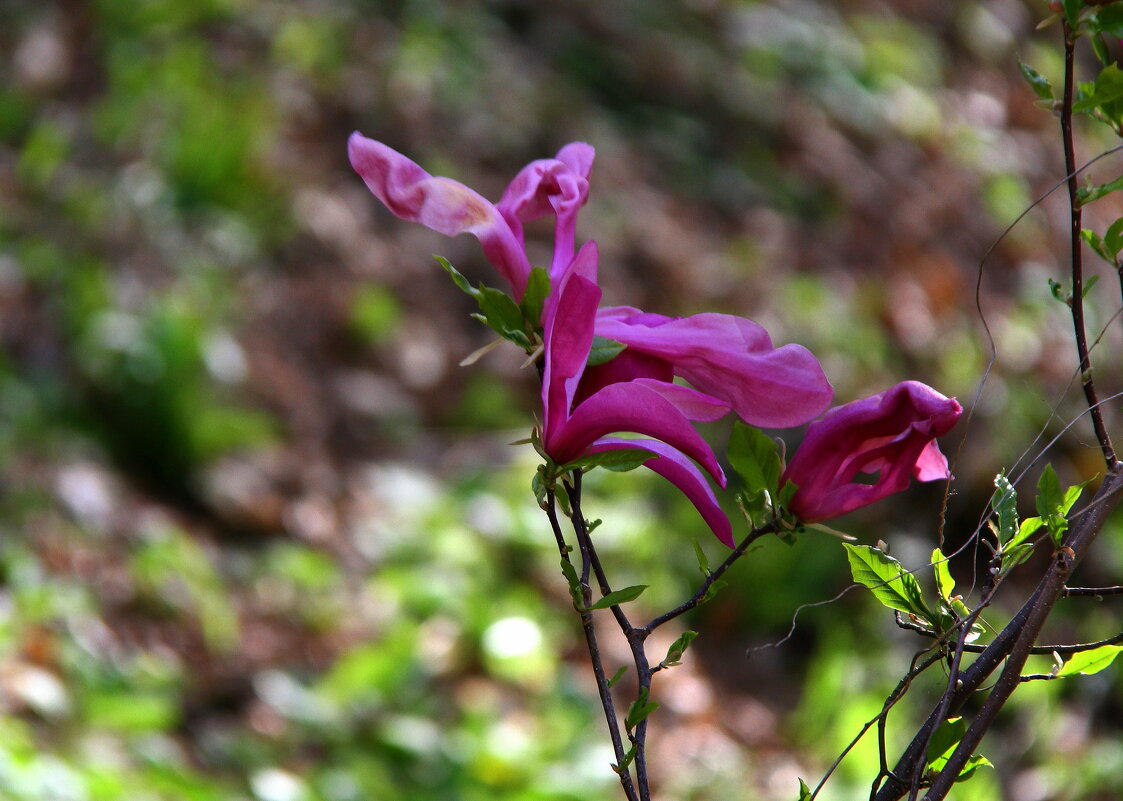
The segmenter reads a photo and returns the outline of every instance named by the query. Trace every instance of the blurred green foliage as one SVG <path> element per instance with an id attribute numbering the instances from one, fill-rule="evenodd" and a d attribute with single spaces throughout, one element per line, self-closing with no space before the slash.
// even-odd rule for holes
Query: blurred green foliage
<path id="1" fill-rule="evenodd" d="M 619 795 L 554 548 L 530 492 L 531 452 L 503 444 L 526 436 L 537 391 L 516 355 L 495 353 L 465 372 L 453 366 L 488 340 L 428 253 L 440 248 L 472 279 L 493 280 L 472 242 L 431 239 L 381 212 L 346 165 L 345 136 L 356 127 L 496 199 L 515 169 L 578 138 L 601 152 L 581 236 L 600 241 L 607 297 L 667 314 L 724 310 L 759 318 L 780 342 L 801 341 L 822 357 L 842 402 L 911 376 L 969 398 L 989 357 L 972 301 L 977 258 L 1055 171 L 1042 155 L 1049 115 L 1027 104 L 1013 55 L 1015 42 L 1056 84 L 1056 48 L 1031 36 L 1037 4 L 960 1 L 929 11 L 902 4 L 631 0 L 608 3 L 436 2 L 241 3 L 228 0 L 14 2 L 0 9 L 0 727 L 0 797 L 17 801 L 427 801 L 598 801 Z M 726 590 L 685 623 L 702 633 L 681 666 L 658 676 L 652 748 L 667 796 L 700 801 L 796 797 L 797 778 L 819 775 L 885 699 L 918 646 L 857 592 L 820 607 L 849 584 L 843 549 L 821 534 L 764 542 L 732 570 Z M 1050 400 L 1069 375 L 1064 310 L 1048 297 L 1047 278 L 1060 275 L 1048 218 L 1029 218 L 994 256 L 981 289 L 1000 355 L 960 458 L 948 536 L 968 532 L 990 496 L 993 472 L 1015 461 L 1040 428 L 1051 438 L 1080 403 Z M 1028 782 L 1052 799 L 1114 798 L 1123 790 L 1118 680 L 1109 673 L 1065 686 L 1029 686 L 989 755 L 1001 770 L 976 777 L 957 798 L 997 798 Z M 688 596 L 698 579 L 692 540 L 720 560 L 689 503 L 651 474 L 593 473 L 585 510 L 606 521 L 595 535 L 616 584 L 651 584 L 636 608 L 656 612 Z M 845 522 L 860 539 L 930 553 L 940 492 L 925 489 Z M 825 798 L 861 797 L 878 753 L 869 739 L 842 765 Z M 1110 610 L 1081 608 L 1057 632 L 1092 639 L 1113 634 Z M 1052 461 L 1073 480 L 1087 472 L 1078 442 Z M 1091 569 L 1106 584 L 1123 568 L 1111 556 Z M 889 734 L 895 744 L 908 734 L 904 710 Z M 963 584 L 973 568 L 967 555 L 952 564 Z"/>

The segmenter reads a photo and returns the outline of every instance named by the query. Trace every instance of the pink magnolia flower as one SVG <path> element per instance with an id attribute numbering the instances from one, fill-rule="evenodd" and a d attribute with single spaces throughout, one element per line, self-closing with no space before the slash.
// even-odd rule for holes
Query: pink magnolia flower
<path id="1" fill-rule="evenodd" d="M 450 178 L 432 176 L 411 160 L 386 145 L 355 132 L 349 137 L 348 150 L 351 163 L 371 191 L 398 217 L 420 223 L 440 233 L 451 236 L 469 232 L 478 238 L 488 259 L 511 285 L 515 299 L 520 301 L 525 291 L 531 267 L 525 252 L 522 224 L 551 212 L 556 215 L 555 249 L 551 277 L 559 276 L 574 256 L 577 212 L 587 199 L 589 174 L 594 158 L 593 148 L 583 143 L 573 143 L 563 147 L 556 158 L 536 161 L 524 168 L 510 185 L 498 205 L 493 204 L 468 187 Z"/>
<path id="2" fill-rule="evenodd" d="M 616 359 L 593 369 L 588 379 L 593 386 L 642 375 L 669 381 L 672 375 L 685 379 L 698 390 L 728 402 L 739 417 L 749 424 L 770 428 L 781 428 L 805 424 L 822 413 L 830 405 L 834 392 L 817 359 L 806 348 L 792 343 L 776 349 L 764 328 L 751 320 L 731 315 L 708 313 L 679 318 L 647 313 L 631 307 L 613 307 L 599 310 L 595 333 L 628 346 Z"/>
<path id="3" fill-rule="evenodd" d="M 961 404 L 920 382 L 905 381 L 884 392 L 834 408 L 808 426 L 805 438 L 784 473 L 780 483 L 790 480 L 799 487 L 790 504 L 790 510 L 805 522 L 823 521 L 839 516 L 905 489 L 911 477 L 923 482 L 950 478 L 947 460 L 934 439 L 948 432 L 962 414 Z M 863 484 L 860 475 L 873 480 Z"/>
<path id="4" fill-rule="evenodd" d="M 555 287 L 556 300 L 544 312 L 544 367 L 542 391 L 543 415 L 542 446 L 552 459 L 563 464 L 586 455 L 628 448 L 647 450 L 653 457 L 644 464 L 669 480 L 689 498 L 722 542 L 733 547 L 732 528 L 696 461 L 724 488 L 726 479 L 711 448 L 692 426 L 690 420 L 716 420 L 729 412 L 729 403 L 681 385 L 646 377 L 610 383 L 578 399 L 579 390 L 593 342 L 595 321 L 602 290 L 596 285 L 597 253 L 595 243 L 586 243 Z M 635 433 L 652 439 L 631 439 L 607 436 L 619 432 Z"/>

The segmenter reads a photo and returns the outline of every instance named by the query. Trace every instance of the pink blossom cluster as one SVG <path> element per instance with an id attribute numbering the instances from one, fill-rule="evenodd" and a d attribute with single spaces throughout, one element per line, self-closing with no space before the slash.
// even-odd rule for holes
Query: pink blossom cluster
<path id="1" fill-rule="evenodd" d="M 532 269 L 524 245 L 523 223 L 553 215 L 556 238 L 549 272 L 550 288 L 540 319 L 543 360 L 541 443 L 548 456 L 559 464 L 606 451 L 637 448 L 652 454 L 644 464 L 685 493 L 722 543 L 734 546 L 733 531 L 705 474 L 723 488 L 727 480 L 712 447 L 694 429 L 693 422 L 718 420 L 731 412 L 751 426 L 783 428 L 810 423 L 802 444 L 782 475 L 798 487 L 788 509 L 804 522 L 828 520 L 904 489 L 912 477 L 924 482 L 950 477 L 947 461 L 934 441 L 950 429 L 962 412 L 959 403 L 916 381 L 906 381 L 882 393 L 831 409 L 833 390 L 815 356 L 794 343 L 775 348 L 765 328 L 746 318 L 722 314 L 700 314 L 676 319 L 627 307 L 601 307 L 596 243 L 576 247 L 577 214 L 587 200 L 595 150 L 584 142 L 565 145 L 554 159 L 535 160 L 520 171 L 496 205 L 453 179 L 432 176 L 402 154 L 357 132 L 348 140 L 351 163 L 373 193 L 398 217 L 423 224 L 448 236 L 469 232 L 478 238 L 486 256 L 509 284 L 516 301 L 525 294 Z M 588 364 L 596 336 L 619 343 L 624 349 L 604 364 Z"/>

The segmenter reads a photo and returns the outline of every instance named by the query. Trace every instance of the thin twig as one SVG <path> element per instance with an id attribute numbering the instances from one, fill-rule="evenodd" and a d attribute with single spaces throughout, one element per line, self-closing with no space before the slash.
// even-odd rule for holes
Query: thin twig
<path id="1" fill-rule="evenodd" d="M 1109 435 L 1105 426 L 1096 393 L 1086 335 L 1084 315 L 1083 252 L 1082 235 L 1082 209 L 1078 199 L 1079 185 L 1075 175 L 1076 162 L 1072 124 L 1074 89 L 1074 73 L 1075 35 L 1066 20 L 1062 20 L 1064 34 L 1065 61 L 1064 89 L 1060 118 L 1066 172 L 1069 176 L 1067 183 L 1070 212 L 1070 234 L 1072 285 L 1071 312 L 1080 367 L 1082 385 L 1096 436 L 1109 468 L 1116 463 L 1116 458 Z"/>

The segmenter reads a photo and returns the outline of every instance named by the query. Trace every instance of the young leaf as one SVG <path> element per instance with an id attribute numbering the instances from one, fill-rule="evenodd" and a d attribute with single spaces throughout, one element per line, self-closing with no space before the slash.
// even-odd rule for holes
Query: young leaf
<path id="1" fill-rule="evenodd" d="M 617 341 L 612 340 L 595 334 L 587 362 L 588 366 L 595 366 L 609 362 L 626 349 L 626 345 Z"/>
<path id="2" fill-rule="evenodd" d="M 606 451 L 585 456 L 561 466 L 558 472 L 567 472 L 571 470 L 580 469 L 586 472 L 596 467 L 601 467 L 616 472 L 624 472 L 637 468 L 649 460 L 655 458 L 655 454 L 650 451 L 638 448 L 629 448 L 617 450 Z"/>
<path id="3" fill-rule="evenodd" d="M 1100 7 L 1096 14 L 1096 29 L 1100 32 L 1102 32 L 1118 38 L 1123 38 L 1123 6 L 1115 4 Z"/>
<path id="4" fill-rule="evenodd" d="M 649 585 L 634 585 L 615 591 L 609 593 L 593 604 L 590 608 L 591 610 L 604 609 L 634 600 L 646 590 Z"/>
<path id="5" fill-rule="evenodd" d="M 1063 286 L 1058 282 L 1050 277 L 1048 281 L 1050 292 L 1055 299 L 1063 303 L 1068 304 L 1071 302 L 1071 298 L 1064 290 Z"/>
<path id="6" fill-rule="evenodd" d="M 698 632 L 687 630 L 670 646 L 665 657 L 660 664 L 665 667 L 669 667 L 677 665 L 681 663 L 681 659 L 686 650 L 697 636 Z"/>
<path id="7" fill-rule="evenodd" d="M 1079 14 L 1084 5 L 1084 0 L 1062 0 L 1062 6 L 1066 21 L 1068 22 L 1069 26 L 1075 29 L 1078 25 Z"/>
<path id="8" fill-rule="evenodd" d="M 561 568 L 568 584 L 570 593 L 574 603 L 575 608 L 580 612 L 586 611 L 584 605 L 583 594 L 580 579 L 575 568 L 568 559 L 563 557 L 561 560 Z"/>
<path id="9" fill-rule="evenodd" d="M 727 450 L 727 457 L 734 470 L 745 483 L 747 494 L 751 497 L 763 491 L 773 496 L 777 494 L 781 468 L 777 443 L 758 429 L 736 421 Z"/>
<path id="10" fill-rule="evenodd" d="M 998 528 L 999 542 L 1005 544 L 1018 530 L 1017 491 L 1002 472 L 995 476 L 994 482 L 996 490 L 991 502 L 992 509 L 998 518 Z"/>
<path id="11" fill-rule="evenodd" d="M 1106 248 L 1112 255 L 1113 259 L 1123 248 L 1123 216 L 1114 222 L 1107 229 L 1103 237 Z M 1119 7 L 1123 10 L 1123 5 Z"/>
<path id="12" fill-rule="evenodd" d="M 1002 555 L 1000 568 L 1001 572 L 1005 573 L 1025 561 L 1033 554 L 1033 544 L 1028 542 L 1029 538 L 1041 528 L 1044 522 L 1040 517 L 1031 517 L 1023 520 L 1020 525 L 1018 532 L 1008 541 L 1002 547 L 1001 551 Z"/>
<path id="13" fill-rule="evenodd" d="M 1105 645 L 1086 651 L 1082 651 L 1072 655 L 1072 656 L 1055 675 L 1059 678 L 1077 675 L 1091 675 L 1103 670 L 1112 664 L 1119 652 L 1123 650 L 1123 645 Z"/>
<path id="14" fill-rule="evenodd" d="M 1114 264 L 1114 260 L 1113 255 L 1109 252 L 1105 243 L 1094 231 L 1087 229 L 1081 229 L 1081 236 L 1086 243 L 1104 260 L 1110 264 Z"/>
<path id="15" fill-rule="evenodd" d="M 608 680 L 607 685 L 611 688 L 627 673 L 627 665 L 621 665 L 612 678 Z"/>
<path id="16" fill-rule="evenodd" d="M 1041 99 L 1050 101 L 1054 100 L 1053 90 L 1049 80 L 1036 71 L 1034 68 L 1019 60 L 1018 65 L 1024 77 L 1037 96 Z"/>
<path id="17" fill-rule="evenodd" d="M 704 577 L 708 578 L 710 574 L 710 568 L 708 559 L 704 551 L 698 541 L 694 539 L 694 548 L 700 571 Z"/>
<path id="18" fill-rule="evenodd" d="M 520 306 L 524 318 L 537 328 L 541 328 L 540 324 L 544 302 L 551 289 L 549 275 L 545 269 L 535 267 L 531 269 L 526 290 L 521 301 Z"/>
<path id="19" fill-rule="evenodd" d="M 727 582 L 721 579 L 717 579 L 711 583 L 701 599 L 700 603 L 705 603 L 709 601 L 722 589 L 727 586 Z"/>
<path id="20" fill-rule="evenodd" d="M 940 597 L 944 602 L 950 604 L 955 584 L 948 566 L 948 560 L 939 548 L 932 550 L 931 559 L 935 575 L 937 590 Z"/>
<path id="21" fill-rule="evenodd" d="M 811 790 L 802 778 L 799 777 L 800 793 L 798 801 L 811 801 L 813 795 Z"/>
<path id="22" fill-rule="evenodd" d="M 1082 207 L 1111 193 L 1123 188 L 1123 177 L 1119 178 L 1106 184 L 1088 186 L 1079 188 L 1077 192 L 1077 205 Z"/>
<path id="23" fill-rule="evenodd" d="M 844 542 L 854 581 L 870 589 L 878 600 L 889 608 L 915 615 L 932 624 L 935 616 L 925 602 L 919 585 L 914 576 L 905 570 L 898 561 L 870 546 L 856 546 Z"/>
<path id="24" fill-rule="evenodd" d="M 645 687 L 641 689 L 637 698 L 630 706 L 625 719 L 625 726 L 628 731 L 632 730 L 659 707 L 659 702 L 649 701 L 649 689 Z"/>
<path id="25" fill-rule="evenodd" d="M 926 757 L 928 769 L 939 772 L 944 767 L 966 732 L 967 728 L 966 722 L 960 717 L 953 717 L 942 722 L 930 739 Z"/>
<path id="26" fill-rule="evenodd" d="M 440 256 L 433 256 L 450 276 L 458 288 L 467 294 L 478 299 L 479 294 L 479 290 L 473 288 L 467 278 L 454 268 L 448 260 Z"/>

